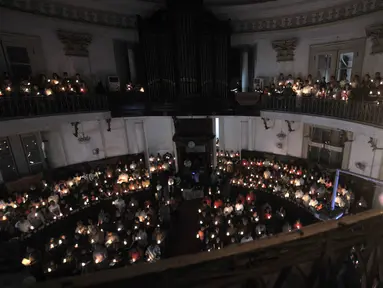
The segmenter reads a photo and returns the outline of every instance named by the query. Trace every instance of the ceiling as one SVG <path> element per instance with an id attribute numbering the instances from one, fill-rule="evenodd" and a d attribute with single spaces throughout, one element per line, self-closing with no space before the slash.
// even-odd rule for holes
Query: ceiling
<path id="1" fill-rule="evenodd" d="M 205 5 L 208 6 L 226 6 L 245 5 L 254 4 L 258 3 L 262 3 L 272 1 L 277 1 L 275 0 L 204 0 Z M 166 2 L 166 0 L 139 0 L 139 1 L 156 3 L 160 3 L 162 4 Z"/>

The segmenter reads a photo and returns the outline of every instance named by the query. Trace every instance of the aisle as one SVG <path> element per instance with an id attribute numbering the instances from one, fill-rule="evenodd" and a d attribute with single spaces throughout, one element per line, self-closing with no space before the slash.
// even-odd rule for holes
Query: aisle
<path id="1" fill-rule="evenodd" d="M 198 215 L 197 211 L 201 203 L 201 199 L 191 200 L 182 202 L 179 207 L 178 216 L 172 218 L 172 226 L 169 233 L 167 246 L 166 257 L 172 257 L 187 254 L 197 253 L 200 252 L 200 242 L 195 236 L 199 228 L 198 221 Z"/>

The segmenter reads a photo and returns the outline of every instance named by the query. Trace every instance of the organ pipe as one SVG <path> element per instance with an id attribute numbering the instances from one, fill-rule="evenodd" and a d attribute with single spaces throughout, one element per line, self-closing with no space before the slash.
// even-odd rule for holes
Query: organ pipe
<path id="1" fill-rule="evenodd" d="M 148 93 L 151 102 L 161 102 L 174 103 L 197 98 L 208 99 L 226 99 L 228 91 L 228 52 L 230 45 L 230 33 L 228 21 L 219 20 L 202 6 L 194 5 L 173 5 L 169 5 L 167 9 L 158 11 L 146 19 L 139 18 L 138 24 L 141 47 L 143 51 Z"/>

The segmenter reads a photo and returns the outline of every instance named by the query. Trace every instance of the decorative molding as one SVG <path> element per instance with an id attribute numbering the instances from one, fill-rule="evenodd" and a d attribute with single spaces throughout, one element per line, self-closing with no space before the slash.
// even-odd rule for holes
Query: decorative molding
<path id="1" fill-rule="evenodd" d="M 294 61 L 294 52 L 296 47 L 297 41 L 296 37 L 291 39 L 279 40 L 277 40 L 272 42 L 272 47 L 277 53 L 277 62 L 283 62 Z"/>
<path id="2" fill-rule="evenodd" d="M 82 33 L 74 32 L 70 31 L 58 30 L 57 35 L 60 41 L 63 43 L 64 47 L 65 55 L 71 56 L 88 57 L 89 55 L 88 47 L 92 40 L 92 35 L 91 35 L 87 33 Z"/>
<path id="3" fill-rule="evenodd" d="M 383 0 L 357 0 L 350 3 L 346 3 L 336 6 L 330 7 L 315 11 L 310 11 L 292 15 L 278 16 L 279 17 L 261 19 L 240 21 L 232 21 L 233 29 L 234 34 L 235 33 L 262 32 L 267 31 L 282 30 L 326 24 L 342 20 L 350 19 L 356 17 L 383 10 Z"/>
<path id="4" fill-rule="evenodd" d="M 288 15 L 262 19 L 253 19 L 241 21 L 232 21 L 233 31 L 235 33 L 259 32 L 299 28 L 336 22 L 336 21 L 350 19 L 356 17 L 383 10 L 383 0 L 356 0 L 356 1 L 315 11 L 310 11 L 292 15 Z M 136 15 L 129 15 L 75 6 L 56 2 L 33 0 L 0 0 L 0 7 L 26 12 L 38 15 L 59 18 L 65 20 L 74 21 L 118 28 L 136 28 Z"/>
<path id="5" fill-rule="evenodd" d="M 136 28 L 136 15 L 127 15 L 81 7 L 51 1 L 29 0 L 0 0 L 0 7 L 31 13 L 33 14 L 57 18 L 65 20 L 74 21 L 92 24 L 115 27 L 118 28 Z"/>
<path id="6" fill-rule="evenodd" d="M 383 23 L 381 24 L 373 25 L 366 28 L 366 34 L 371 40 L 372 41 L 371 54 L 378 54 L 383 53 Z"/>

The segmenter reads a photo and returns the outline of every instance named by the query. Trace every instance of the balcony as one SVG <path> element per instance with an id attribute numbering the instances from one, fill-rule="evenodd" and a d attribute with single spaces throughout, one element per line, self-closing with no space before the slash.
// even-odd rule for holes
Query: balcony
<path id="1" fill-rule="evenodd" d="M 109 107 L 106 95 L 93 94 L 85 95 L 77 95 L 61 94 L 63 95 L 41 96 L 12 96 L 8 97 L 2 96 L 0 98 L 0 120 L 4 120 L 18 118 L 23 118 L 41 116 L 47 116 L 64 114 L 108 111 Z"/>
<path id="2" fill-rule="evenodd" d="M 104 287 L 109 284 L 115 287 L 196 287 L 200 288 L 221 287 L 235 288 L 245 287 L 378 287 L 382 283 L 383 275 L 383 258 L 382 247 L 383 231 L 376 228 L 381 226 L 383 222 L 383 211 L 371 210 L 355 215 L 346 217 L 336 221 L 323 222 L 304 227 L 298 231 L 280 234 L 269 238 L 243 244 L 234 244 L 224 249 L 183 256 L 162 260 L 154 264 L 140 264 L 127 268 L 102 271 L 90 276 L 81 276 L 42 283 L 39 287 L 57 288 L 62 287 Z"/>
<path id="3" fill-rule="evenodd" d="M 254 106 L 258 110 L 275 111 L 318 116 L 327 117 L 355 122 L 379 127 L 383 126 L 383 105 L 376 101 L 367 102 L 351 100 L 348 101 L 331 99 L 310 98 L 300 97 L 302 98 L 292 97 L 279 98 L 277 97 L 266 97 L 262 98 L 260 102 Z"/>

